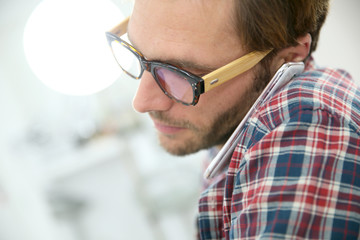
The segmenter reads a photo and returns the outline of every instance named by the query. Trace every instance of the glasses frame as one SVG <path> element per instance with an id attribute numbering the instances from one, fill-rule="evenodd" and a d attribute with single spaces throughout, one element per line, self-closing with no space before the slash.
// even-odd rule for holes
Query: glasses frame
<path id="1" fill-rule="evenodd" d="M 266 55 L 272 51 L 272 49 L 265 51 L 253 51 L 201 77 L 195 75 L 187 71 L 170 64 L 156 61 L 152 61 L 146 60 L 142 53 L 121 38 L 121 36 L 127 33 L 127 29 L 130 18 L 129 16 L 119 24 L 106 33 L 107 39 L 114 56 L 115 56 L 111 44 L 113 41 L 117 41 L 122 45 L 133 53 L 139 60 L 141 67 L 141 71 L 139 76 L 134 76 L 119 65 L 124 72 L 135 79 L 140 79 L 145 70 L 149 71 L 153 76 L 155 80 L 164 93 L 170 98 L 185 105 L 195 105 L 199 102 L 200 95 L 228 81 L 252 68 L 263 59 Z M 191 85 L 193 92 L 193 100 L 191 103 L 187 103 L 175 98 L 162 87 L 155 73 L 155 67 L 162 67 L 179 74 L 185 77 Z"/>
<path id="2" fill-rule="evenodd" d="M 145 70 L 149 71 L 152 75 L 158 85 L 165 94 L 170 98 L 185 105 L 196 105 L 199 99 L 199 97 L 203 92 L 203 79 L 189 72 L 175 66 L 165 63 L 157 61 L 150 61 L 145 59 L 141 52 L 140 52 L 131 45 L 124 40 L 117 36 L 107 31 L 106 35 L 110 46 L 113 41 L 118 41 L 122 46 L 126 48 L 133 53 L 140 63 L 141 67 L 140 73 L 136 76 L 127 71 L 118 63 L 120 67 L 126 74 L 135 79 L 140 79 L 142 76 Z M 191 86 L 193 94 L 193 98 L 192 102 L 188 103 L 178 99 L 167 92 L 167 90 L 163 87 L 159 81 L 155 70 L 157 67 L 161 67 L 173 72 L 183 77 L 185 77 Z"/>

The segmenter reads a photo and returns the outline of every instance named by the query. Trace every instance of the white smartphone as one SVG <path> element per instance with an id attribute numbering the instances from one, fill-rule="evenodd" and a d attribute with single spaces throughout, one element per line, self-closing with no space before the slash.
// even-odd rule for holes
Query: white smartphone
<path id="1" fill-rule="evenodd" d="M 230 159 L 236 146 L 237 145 L 242 133 L 244 125 L 253 114 L 256 109 L 258 109 L 259 105 L 265 102 L 272 97 L 275 92 L 281 88 L 286 84 L 296 75 L 304 71 L 304 63 L 300 62 L 290 62 L 281 66 L 279 69 L 267 85 L 261 94 L 237 127 L 231 136 L 216 156 L 211 162 L 205 172 L 204 177 L 208 179 L 213 177 L 217 175 L 230 161 Z"/>

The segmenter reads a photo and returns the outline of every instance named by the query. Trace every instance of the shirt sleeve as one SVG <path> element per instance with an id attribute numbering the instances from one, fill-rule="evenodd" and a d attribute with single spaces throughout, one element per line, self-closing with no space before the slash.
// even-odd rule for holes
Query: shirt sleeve
<path id="1" fill-rule="evenodd" d="M 267 134 L 259 141 L 248 149 L 241 159 L 242 163 L 234 175 L 231 200 L 229 200 L 229 212 L 231 212 L 228 227 L 230 239 L 358 239 L 360 226 L 360 139 L 358 133 L 359 129 L 346 120 L 325 111 L 314 109 L 295 114 L 288 121 L 281 124 Z"/>

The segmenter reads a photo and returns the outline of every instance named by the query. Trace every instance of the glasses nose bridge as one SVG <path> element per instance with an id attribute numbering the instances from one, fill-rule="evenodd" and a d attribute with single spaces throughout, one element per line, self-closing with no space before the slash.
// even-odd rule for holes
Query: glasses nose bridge
<path id="1" fill-rule="evenodd" d="M 142 66 L 144 70 L 149 71 L 147 72 L 151 72 L 151 62 L 147 60 L 143 57 L 141 57 L 140 60 Z"/>

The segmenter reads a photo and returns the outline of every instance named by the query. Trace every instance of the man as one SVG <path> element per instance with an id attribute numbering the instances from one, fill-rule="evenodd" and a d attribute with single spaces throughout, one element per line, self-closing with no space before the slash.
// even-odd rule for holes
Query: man
<path id="1" fill-rule="evenodd" d="M 132 77 L 141 79 L 133 104 L 136 111 L 149 114 L 157 131 L 161 145 L 172 154 L 183 155 L 214 147 L 219 150 L 229 137 L 276 71 L 286 62 L 305 62 L 305 71 L 294 78 L 265 103 L 261 104 L 246 124 L 228 165 L 213 181 L 203 193 L 199 203 L 199 238 L 204 239 L 253 239 L 257 238 L 296 239 L 354 239 L 359 237 L 360 219 L 360 98 L 360 93 L 347 72 L 331 69 L 317 69 L 311 56 L 316 47 L 321 27 L 326 17 L 328 6 L 327 0 L 300 0 L 294 1 L 260 0 L 136 0 L 129 22 L 116 28 L 108 35 L 114 54 L 122 68 Z M 119 38 L 127 28 L 130 44 Z M 127 61 L 133 57 L 139 68 L 130 67 Z"/>

